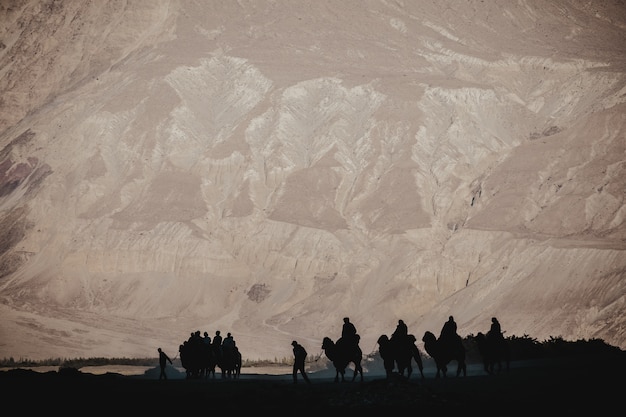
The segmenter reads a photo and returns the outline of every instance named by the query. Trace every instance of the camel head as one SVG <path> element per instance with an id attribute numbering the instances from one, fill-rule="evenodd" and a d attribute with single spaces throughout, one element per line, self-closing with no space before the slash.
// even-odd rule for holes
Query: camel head
<path id="1" fill-rule="evenodd" d="M 431 343 L 435 341 L 436 341 L 436 339 L 435 335 L 431 332 L 430 331 L 426 331 L 422 339 L 423 342 L 426 343 Z"/>
<path id="2" fill-rule="evenodd" d="M 333 341 L 328 337 L 324 337 L 322 345 L 322 349 L 325 349 L 332 348 L 334 345 Z"/>

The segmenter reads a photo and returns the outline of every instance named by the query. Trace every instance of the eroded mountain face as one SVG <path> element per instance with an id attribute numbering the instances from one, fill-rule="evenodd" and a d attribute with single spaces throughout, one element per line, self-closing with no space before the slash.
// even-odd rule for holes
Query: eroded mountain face
<path id="1" fill-rule="evenodd" d="M 293 338 L 314 352 L 324 337 L 339 338 L 344 315 L 356 324 L 365 353 L 402 318 L 419 340 L 426 329 L 437 333 L 450 314 L 456 318 L 460 335 L 488 331 L 491 316 L 498 316 L 506 333 L 536 337 L 599 338 L 625 349 L 626 149 L 626 7 L 609 4 L 582 5 L 565 1 L 497 5 L 490 2 L 312 2 L 149 2 L 145 4 L 15 1 L 1 7 L 0 38 L 0 220 L 4 230 L 0 246 L 0 357 L 153 356 L 158 345 L 171 352 L 194 330 L 232 332 L 246 358 L 290 357 Z"/>

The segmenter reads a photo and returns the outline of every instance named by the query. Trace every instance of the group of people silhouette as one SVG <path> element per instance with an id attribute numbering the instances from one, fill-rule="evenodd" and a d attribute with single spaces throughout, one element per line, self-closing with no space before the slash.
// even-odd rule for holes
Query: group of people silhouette
<path id="1" fill-rule="evenodd" d="M 212 339 L 206 331 L 202 334 L 200 330 L 196 330 L 190 334 L 189 338 L 179 345 L 179 355 L 182 367 L 186 370 L 186 378 L 215 377 L 216 367 L 221 368 L 221 375 L 223 378 L 239 376 L 241 365 L 241 354 L 231 333 L 227 333 L 226 337 L 222 337 L 220 329 L 216 331 Z M 160 374 L 159 379 L 168 379 L 165 370 L 168 360 L 171 365 L 172 361 L 168 356 L 161 348 L 158 348 L 159 356 Z"/>
<path id="2" fill-rule="evenodd" d="M 203 337 L 199 330 L 191 333 L 189 338 L 179 346 L 179 353 L 181 364 L 186 371 L 187 378 L 215 376 L 215 368 L 220 367 L 222 371 L 222 377 L 238 377 L 241 369 L 241 355 L 231 333 L 223 338 L 220 331 L 216 331 L 212 339 L 205 330 Z M 408 377 L 411 373 L 411 358 L 415 359 L 423 376 L 421 359 L 417 349 L 415 336 L 408 333 L 408 327 L 401 318 L 390 338 L 383 334 L 378 340 L 379 350 L 382 357 L 393 346 L 407 346 L 409 350 L 408 364 L 399 366 L 399 371 L 403 374 L 404 366 L 408 366 Z M 294 358 L 292 375 L 294 384 L 298 382 L 298 373 L 306 383 L 311 383 L 305 369 L 305 364 L 308 353 L 304 347 L 294 339 L 291 343 Z M 355 325 L 351 322 L 349 317 L 343 317 L 341 336 L 336 342 L 347 349 L 358 348 L 360 338 Z M 457 332 L 457 324 L 451 314 L 440 330 L 439 342 L 450 344 L 460 342 L 462 338 Z M 497 317 L 492 317 L 490 328 L 486 336 L 488 340 L 499 341 L 504 341 L 503 333 Z M 166 353 L 158 347 L 160 371 L 159 379 L 168 379 L 165 370 L 168 362 L 172 365 L 172 361 Z M 384 366 L 388 374 L 395 364 L 387 362 Z"/>

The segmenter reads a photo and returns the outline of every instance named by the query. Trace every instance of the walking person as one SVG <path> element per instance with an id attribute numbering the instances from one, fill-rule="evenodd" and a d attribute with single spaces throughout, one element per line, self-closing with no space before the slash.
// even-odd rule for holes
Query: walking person
<path id="1" fill-rule="evenodd" d="M 294 340 L 292 342 L 294 358 L 293 371 L 293 383 L 296 384 L 297 382 L 297 373 L 300 372 L 304 380 L 308 383 L 310 382 L 305 370 L 305 360 L 307 356 L 307 352 L 303 346 L 299 344 Z"/>
<path id="2" fill-rule="evenodd" d="M 168 360 L 171 365 L 173 364 L 171 360 L 165 352 L 159 347 L 158 349 L 160 370 L 159 380 L 163 379 L 167 379 L 167 374 L 166 376 L 165 370 L 167 363 Z"/>

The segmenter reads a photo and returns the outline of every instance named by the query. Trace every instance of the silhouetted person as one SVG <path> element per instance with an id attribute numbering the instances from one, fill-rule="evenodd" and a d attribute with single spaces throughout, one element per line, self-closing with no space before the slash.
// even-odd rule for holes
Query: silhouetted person
<path id="1" fill-rule="evenodd" d="M 222 377 L 231 377 L 233 373 L 233 368 L 230 367 L 236 364 L 236 348 L 234 339 L 231 333 L 229 331 L 224 339 L 223 339 L 221 347 L 221 359 L 222 363 L 220 367 L 222 368 Z"/>
<path id="2" fill-rule="evenodd" d="M 184 341 L 183 344 L 179 344 L 179 356 L 182 367 L 186 369 L 188 364 L 187 362 L 186 349 L 186 345 L 187 341 Z"/>
<path id="3" fill-rule="evenodd" d="M 489 337 L 493 339 L 494 340 L 503 340 L 504 338 L 503 334 L 502 333 L 501 326 L 499 322 L 496 317 L 492 317 L 491 321 L 492 321 L 490 329 L 487 335 Z"/>
<path id="4" fill-rule="evenodd" d="M 296 384 L 297 382 L 297 373 L 300 372 L 304 380 L 308 383 L 311 383 L 305 371 L 305 361 L 307 356 L 307 352 L 303 346 L 297 343 L 297 341 L 292 341 L 293 351 L 294 356 L 293 373 L 293 383 Z"/>
<path id="5" fill-rule="evenodd" d="M 218 329 L 215 333 L 215 335 L 213 338 L 213 342 L 212 342 L 214 346 L 221 346 L 223 338 L 222 339 L 221 333 Z"/>
<path id="6" fill-rule="evenodd" d="M 217 364 L 220 365 L 222 360 L 222 341 L 223 339 L 219 330 L 217 330 L 213 338 L 212 344 L 214 357 Z"/>
<path id="7" fill-rule="evenodd" d="M 392 335 L 392 339 L 397 340 L 406 340 L 408 335 L 408 328 L 404 321 L 400 319 L 394 332 Z"/>
<path id="8" fill-rule="evenodd" d="M 231 333 L 229 333 L 231 332 L 227 333 L 227 337 L 222 341 L 222 347 L 225 349 L 230 349 L 234 348 L 235 344 L 234 339 Z"/>
<path id="9" fill-rule="evenodd" d="M 353 324 L 348 317 L 344 317 L 343 321 L 344 321 L 342 329 L 342 338 L 345 343 L 351 346 L 357 345 L 357 332 L 356 328 Z"/>
<path id="10" fill-rule="evenodd" d="M 168 361 L 172 364 L 171 360 L 165 352 L 164 353 L 160 347 L 158 348 L 160 371 L 159 380 L 163 379 L 167 379 L 167 376 L 165 372 L 165 369 Z"/>
<path id="11" fill-rule="evenodd" d="M 453 316 L 449 316 L 448 321 L 444 323 L 440 335 L 441 340 L 449 341 L 454 340 L 454 338 L 458 336 L 457 333 L 457 325 L 454 320 Z"/>

